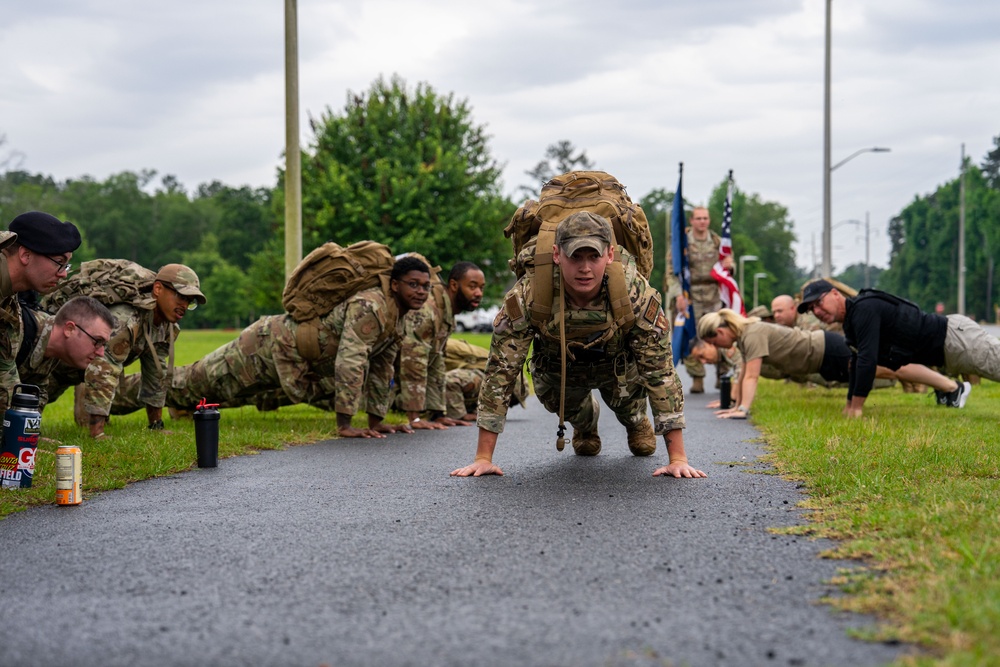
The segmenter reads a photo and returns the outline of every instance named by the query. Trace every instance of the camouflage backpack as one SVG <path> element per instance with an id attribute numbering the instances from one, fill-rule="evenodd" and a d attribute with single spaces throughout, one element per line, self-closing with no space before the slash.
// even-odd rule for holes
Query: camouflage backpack
<path id="1" fill-rule="evenodd" d="M 532 272 L 533 295 L 530 315 L 533 324 L 540 329 L 552 315 L 553 266 L 552 251 L 556 229 L 562 220 L 577 212 L 588 211 L 606 218 L 611 224 L 615 244 L 623 247 L 635 260 L 638 271 L 648 279 L 653 267 L 652 238 L 644 211 L 631 201 L 624 186 L 612 175 L 599 171 L 572 171 L 554 178 L 543 186 L 538 201 L 528 200 L 514 214 L 504 233 L 512 241 L 514 256 L 508 263 L 519 279 L 527 272 Z M 623 328 L 630 326 L 634 319 L 620 256 L 616 255 L 614 262 L 607 267 L 608 283 L 617 323 Z"/>
<path id="2" fill-rule="evenodd" d="M 455 337 L 450 337 L 447 342 L 445 356 L 446 370 L 465 369 L 485 370 L 489 354 L 489 350 Z"/>
<path id="3" fill-rule="evenodd" d="M 65 302 L 76 296 L 90 296 L 108 307 L 118 304 L 128 304 L 148 311 L 155 307 L 155 300 L 152 294 L 152 288 L 156 273 L 132 261 L 120 259 L 98 259 L 81 263 L 78 271 L 59 283 L 55 291 L 43 297 L 40 302 L 41 309 L 54 315 Z"/>
<path id="4" fill-rule="evenodd" d="M 394 262 L 393 255 L 387 246 L 371 241 L 361 241 L 346 247 L 329 241 L 310 252 L 293 271 L 284 288 L 282 298 L 283 307 L 299 325 L 296 335 L 297 348 L 304 358 L 314 360 L 319 358 L 318 320 L 329 313 L 338 305 L 361 290 L 379 286 L 388 289 L 388 281 Z"/>

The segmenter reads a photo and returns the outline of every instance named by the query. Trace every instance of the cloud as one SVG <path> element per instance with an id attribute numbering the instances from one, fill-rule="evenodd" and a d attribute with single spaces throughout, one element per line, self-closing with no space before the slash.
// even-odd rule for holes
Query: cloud
<path id="1" fill-rule="evenodd" d="M 299 93 L 303 141 L 309 139 L 307 117 L 342 109 L 349 91 L 364 93 L 376 77 L 399 74 L 412 86 L 425 81 L 438 92 L 469 101 L 476 122 L 487 127 L 494 157 L 504 164 L 505 191 L 513 193 L 550 144 L 566 138 L 625 183 L 634 197 L 676 185 L 677 162 L 685 162 L 685 192 L 692 201 L 703 202 L 733 168 L 739 188 L 787 206 L 796 226 L 800 264 L 808 264 L 822 221 L 824 0 L 634 0 L 613 6 L 594 0 L 498 0 L 488 3 L 381 0 L 298 0 Z M 176 176 L 190 188 L 213 179 L 234 185 L 273 185 L 284 144 L 284 17 L 282 4 L 269 1 L 178 0 L 157 5 L 101 0 L 11 4 L 0 27 L 0 134 L 26 156 L 23 168 L 61 178 L 151 169 Z M 833 174 L 833 221 L 872 217 L 872 261 L 884 265 L 888 258 L 887 221 L 914 198 L 957 176 L 959 145 L 978 160 L 992 145 L 1000 99 L 994 69 L 1000 58 L 1000 6 L 990 0 L 965 0 L 944 4 L 930 0 L 837 0 L 833 5 L 833 162 L 864 146 L 890 146 L 892 153 L 860 156 Z M 863 260 L 863 246 L 850 237 L 833 254 L 837 266 Z"/>

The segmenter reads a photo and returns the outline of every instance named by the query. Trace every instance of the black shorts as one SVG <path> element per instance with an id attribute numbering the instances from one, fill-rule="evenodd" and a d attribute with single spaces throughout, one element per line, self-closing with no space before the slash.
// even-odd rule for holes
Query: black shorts
<path id="1" fill-rule="evenodd" d="M 824 330 L 825 349 L 819 373 L 825 380 L 835 382 L 849 382 L 849 367 L 852 355 L 851 349 L 847 346 L 845 336 Z"/>

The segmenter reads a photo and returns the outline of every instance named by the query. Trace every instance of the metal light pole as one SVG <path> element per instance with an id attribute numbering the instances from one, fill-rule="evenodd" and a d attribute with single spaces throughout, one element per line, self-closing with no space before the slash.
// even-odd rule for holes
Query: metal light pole
<path id="1" fill-rule="evenodd" d="M 766 277 L 769 275 L 765 272 L 754 273 L 754 308 L 758 307 L 758 279 L 761 278 Z"/>
<path id="2" fill-rule="evenodd" d="M 856 151 L 844 159 L 826 169 L 824 176 L 824 210 L 823 233 L 823 260 L 822 269 L 824 277 L 830 277 L 832 273 L 832 235 L 830 201 L 830 175 L 835 170 L 861 154 L 870 152 L 875 153 L 890 152 L 891 148 L 881 147 L 868 147 Z M 827 157 L 826 165 L 830 164 Z"/>
<path id="3" fill-rule="evenodd" d="M 958 299 L 957 310 L 959 315 L 965 315 L 966 298 L 966 283 L 965 226 L 965 148 L 964 143 L 961 146 L 960 187 L 959 229 L 958 248 Z"/>
<path id="4" fill-rule="evenodd" d="M 865 222 L 855 219 L 844 220 L 832 226 L 833 230 L 845 224 L 857 225 L 859 228 L 864 225 L 865 241 L 865 283 L 864 287 L 871 287 L 870 280 L 870 235 L 869 214 L 866 210 Z"/>
<path id="5" fill-rule="evenodd" d="M 758 256 L 748 255 L 744 255 L 739 257 L 738 264 L 739 262 L 739 286 L 741 290 L 746 290 L 746 284 L 744 280 L 744 263 L 747 261 L 754 261 L 758 260 Z"/>
<path id="6" fill-rule="evenodd" d="M 285 221 L 285 278 L 289 277 L 302 258 L 302 238 L 301 234 L 302 216 L 301 156 L 299 138 L 298 59 L 297 34 L 297 7 L 296 0 L 285 0 L 285 86 L 286 120 Z"/>
<path id="7" fill-rule="evenodd" d="M 822 276 L 829 277 L 832 271 L 832 241 L 831 218 L 831 73 L 831 8 L 832 0 L 826 0 L 825 13 L 825 52 L 824 75 L 824 137 L 823 160 L 823 224 L 822 247 Z"/>

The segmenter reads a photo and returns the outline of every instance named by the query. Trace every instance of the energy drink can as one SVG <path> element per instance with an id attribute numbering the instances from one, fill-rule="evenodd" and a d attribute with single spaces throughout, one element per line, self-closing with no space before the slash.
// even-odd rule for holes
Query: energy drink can
<path id="1" fill-rule="evenodd" d="M 0 449 L 0 488 L 13 488 L 24 489 L 31 488 L 35 465 L 35 458 L 38 439 L 41 431 L 41 416 L 39 410 L 39 389 L 36 385 L 17 384 L 11 396 L 10 407 L 3 413 L 3 437 Z"/>
<path id="2" fill-rule="evenodd" d="M 58 446 L 56 453 L 56 505 L 79 505 L 82 501 L 82 450 L 76 446 Z"/>

